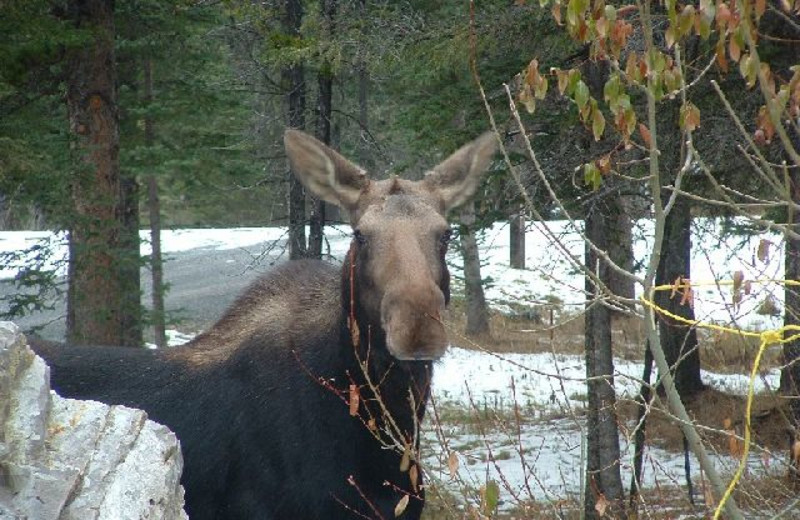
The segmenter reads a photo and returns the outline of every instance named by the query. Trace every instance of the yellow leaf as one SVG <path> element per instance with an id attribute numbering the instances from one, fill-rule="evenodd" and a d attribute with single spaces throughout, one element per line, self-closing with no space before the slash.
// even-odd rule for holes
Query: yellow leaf
<path id="1" fill-rule="evenodd" d="M 396 518 L 403 514 L 407 507 L 409 502 L 409 495 L 404 495 L 398 502 L 394 510 L 394 514 Z"/>
<path id="2" fill-rule="evenodd" d="M 418 481 L 419 475 L 418 470 L 418 466 L 414 463 L 409 470 L 409 477 L 412 489 L 415 493 L 419 491 L 418 486 Z"/>

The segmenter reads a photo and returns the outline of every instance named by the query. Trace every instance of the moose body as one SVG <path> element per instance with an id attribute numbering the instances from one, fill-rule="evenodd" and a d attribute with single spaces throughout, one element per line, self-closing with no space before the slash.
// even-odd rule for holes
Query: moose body
<path id="1" fill-rule="evenodd" d="M 394 179 L 372 182 L 362 170 L 311 137 L 296 131 L 287 131 L 286 148 L 295 173 L 314 194 L 349 211 L 355 235 L 342 268 L 311 260 L 289 262 L 272 270 L 247 289 L 213 327 L 184 346 L 159 351 L 106 347 L 80 347 L 41 344 L 33 346 L 51 366 L 53 386 L 62 395 L 142 408 L 153 419 L 170 427 L 180 438 L 185 464 L 182 482 L 186 491 L 186 509 L 191 519 L 285 519 L 392 518 L 401 510 L 402 518 L 419 519 L 424 503 L 422 472 L 417 463 L 420 426 L 429 394 L 433 361 L 444 353 L 448 341 L 439 314 L 449 300 L 449 276 L 444 260 L 449 235 L 445 212 L 471 196 L 494 150 L 493 137 L 486 135 L 459 150 L 419 182 Z"/>

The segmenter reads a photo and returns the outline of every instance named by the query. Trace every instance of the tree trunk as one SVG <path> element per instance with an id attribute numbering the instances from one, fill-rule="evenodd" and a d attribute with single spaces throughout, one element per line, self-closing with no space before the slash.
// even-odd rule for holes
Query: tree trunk
<path id="1" fill-rule="evenodd" d="M 800 485 L 800 397 L 800 338 L 783 344 L 783 357 L 784 364 L 781 372 L 780 393 L 789 398 L 791 428 L 790 461 L 790 475 L 793 482 Z M 800 240 L 792 238 L 787 235 L 785 242 L 785 280 L 800 281 Z M 784 326 L 800 326 L 800 293 L 797 288 L 786 284 L 784 290 L 785 299 Z M 787 179 L 791 200 L 795 204 L 800 204 L 800 171 L 796 168 L 789 168 L 789 178 Z M 800 233 L 800 211 L 789 205 L 787 211 L 787 223 L 795 233 Z M 794 335 L 796 331 L 786 330 L 783 337 Z M 800 137 L 795 133 L 795 137 L 800 142 Z"/>
<path id="2" fill-rule="evenodd" d="M 151 319 L 153 327 L 155 345 L 159 348 L 167 347 L 165 317 L 163 271 L 163 260 L 161 250 L 161 234 L 160 205 L 157 179 L 153 173 L 147 176 L 148 200 L 148 209 L 151 243 L 151 257 L 150 261 L 152 289 L 152 302 Z M 149 57 L 144 60 L 144 82 L 145 102 L 149 108 L 154 100 L 153 91 L 152 61 Z M 146 147 L 152 147 L 155 141 L 155 131 L 153 118 L 148 114 L 144 121 L 144 129 L 145 143 Z"/>
<path id="3" fill-rule="evenodd" d="M 480 271 L 480 260 L 474 226 L 475 222 L 474 202 L 469 202 L 462 207 L 460 219 L 461 224 L 459 232 L 464 266 L 465 290 L 467 323 L 465 333 L 469 336 L 484 335 L 490 333 L 488 310 L 485 298 Z"/>
<path id="4" fill-rule="evenodd" d="M 597 299 L 602 296 L 591 279 L 586 277 L 585 286 L 587 297 L 585 319 L 585 347 L 587 386 L 587 456 L 585 516 L 588 519 L 601 518 L 598 508 L 607 507 L 606 514 L 613 518 L 624 518 L 623 488 L 620 471 L 620 452 L 615 392 L 611 329 L 611 311 Z M 587 238 L 593 242 L 599 249 L 607 251 L 609 239 L 607 235 L 608 215 L 606 204 L 600 202 L 593 205 L 587 212 L 585 221 Z M 585 260 L 587 268 L 597 274 L 604 283 L 608 284 L 610 268 L 587 245 L 585 249 Z"/>
<path id="5" fill-rule="evenodd" d="M 288 196 L 289 218 L 288 243 L 290 259 L 304 258 L 307 254 L 305 226 L 305 191 L 301 182 L 293 175 L 287 165 L 287 170 L 289 183 Z M 304 129 L 305 125 L 305 104 L 306 100 L 305 73 L 303 64 L 293 64 L 285 68 L 282 73 L 284 86 L 287 93 L 288 116 L 287 121 L 289 128 Z M 284 30 L 292 36 L 298 37 L 303 15 L 303 8 L 301 0 L 286 0 L 285 7 Z"/>
<path id="6" fill-rule="evenodd" d="M 677 390 L 684 401 L 693 397 L 704 389 L 700 374 L 700 356 L 697 341 L 696 329 L 659 314 L 659 333 L 666 358 L 671 367 Z M 691 278 L 691 203 L 686 197 L 679 196 L 666 218 L 660 260 L 656 276 L 656 285 L 674 283 L 678 277 Z M 658 291 L 655 297 L 655 303 L 661 308 L 689 320 L 694 320 L 693 306 L 683 301 L 680 295 L 672 296 L 670 291 Z"/>
<path id="7" fill-rule="evenodd" d="M 78 160 L 71 181 L 71 192 L 74 212 L 69 231 L 69 267 L 67 325 L 68 342 L 98 345 L 118 345 L 123 343 L 122 295 L 125 285 L 121 279 L 120 259 L 122 252 L 123 207 L 120 200 L 119 137 L 117 103 L 115 85 L 115 74 L 113 1 L 75 0 L 68 3 L 68 11 L 75 25 L 91 29 L 92 38 L 79 48 L 69 50 L 67 58 L 66 99 L 70 130 L 74 140 L 73 145 Z"/>
<path id="8" fill-rule="evenodd" d="M 510 221 L 510 267 L 517 269 L 525 269 L 525 245 L 526 223 L 524 209 L 520 207 L 520 212 L 512 217 Z"/>
<path id="9" fill-rule="evenodd" d="M 331 64 L 326 60 L 322 65 L 318 73 L 318 95 L 316 115 L 316 138 L 327 145 L 331 145 L 331 123 L 333 74 Z M 312 208 L 310 220 L 310 230 L 308 256 L 314 258 L 321 258 L 324 238 L 324 229 L 326 214 L 326 205 L 324 201 L 312 197 Z M 327 26 L 322 32 L 331 38 L 334 31 L 334 19 L 336 8 L 336 0 L 322 0 L 320 6 L 323 23 Z"/>
<path id="10" fill-rule="evenodd" d="M 619 203 L 612 208 L 613 214 L 609 216 L 609 245 L 608 254 L 612 261 L 626 271 L 633 272 L 634 263 L 632 230 L 633 221 L 629 213 L 630 209 L 623 196 L 618 196 Z M 616 271 L 610 271 L 609 289 L 614 295 L 631 300 L 635 299 L 635 284 L 633 280 Z"/>
<path id="11" fill-rule="evenodd" d="M 122 221 L 121 226 L 119 263 L 120 281 L 120 314 L 122 333 L 120 345 L 130 347 L 143 347 L 143 335 L 140 270 L 142 264 L 140 250 L 139 184 L 134 174 L 122 171 L 121 176 L 120 204 Z"/>

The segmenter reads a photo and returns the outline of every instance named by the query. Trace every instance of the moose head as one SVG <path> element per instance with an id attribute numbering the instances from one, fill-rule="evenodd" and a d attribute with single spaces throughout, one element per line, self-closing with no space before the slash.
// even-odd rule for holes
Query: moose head
<path id="1" fill-rule="evenodd" d="M 434 360 L 443 355 L 449 344 L 441 319 L 441 313 L 449 299 L 449 274 L 445 261 L 450 232 L 446 216 L 448 211 L 467 202 L 477 189 L 495 151 L 496 139 L 492 133 L 487 133 L 459 149 L 417 182 L 394 177 L 384 180 L 372 180 L 365 171 L 313 137 L 295 130 L 285 132 L 285 147 L 294 173 L 312 194 L 343 209 L 349 214 L 353 235 L 345 272 L 351 267 L 356 288 L 355 303 L 367 322 L 381 327 L 375 333 L 384 335 L 389 353 L 398 360 Z"/>

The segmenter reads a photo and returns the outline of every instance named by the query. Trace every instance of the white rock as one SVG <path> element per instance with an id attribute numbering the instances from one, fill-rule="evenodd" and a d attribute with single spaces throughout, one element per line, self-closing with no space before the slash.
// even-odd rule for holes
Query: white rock
<path id="1" fill-rule="evenodd" d="M 180 480 L 183 463 L 178 439 L 166 427 L 149 420 L 144 412 L 120 406 L 109 406 L 98 402 L 63 399 L 49 389 L 49 370 L 43 361 L 30 350 L 16 324 L 0 321 L 0 518 L 24 518 L 42 520 L 174 520 L 187 518 L 183 508 L 183 491 Z"/>

